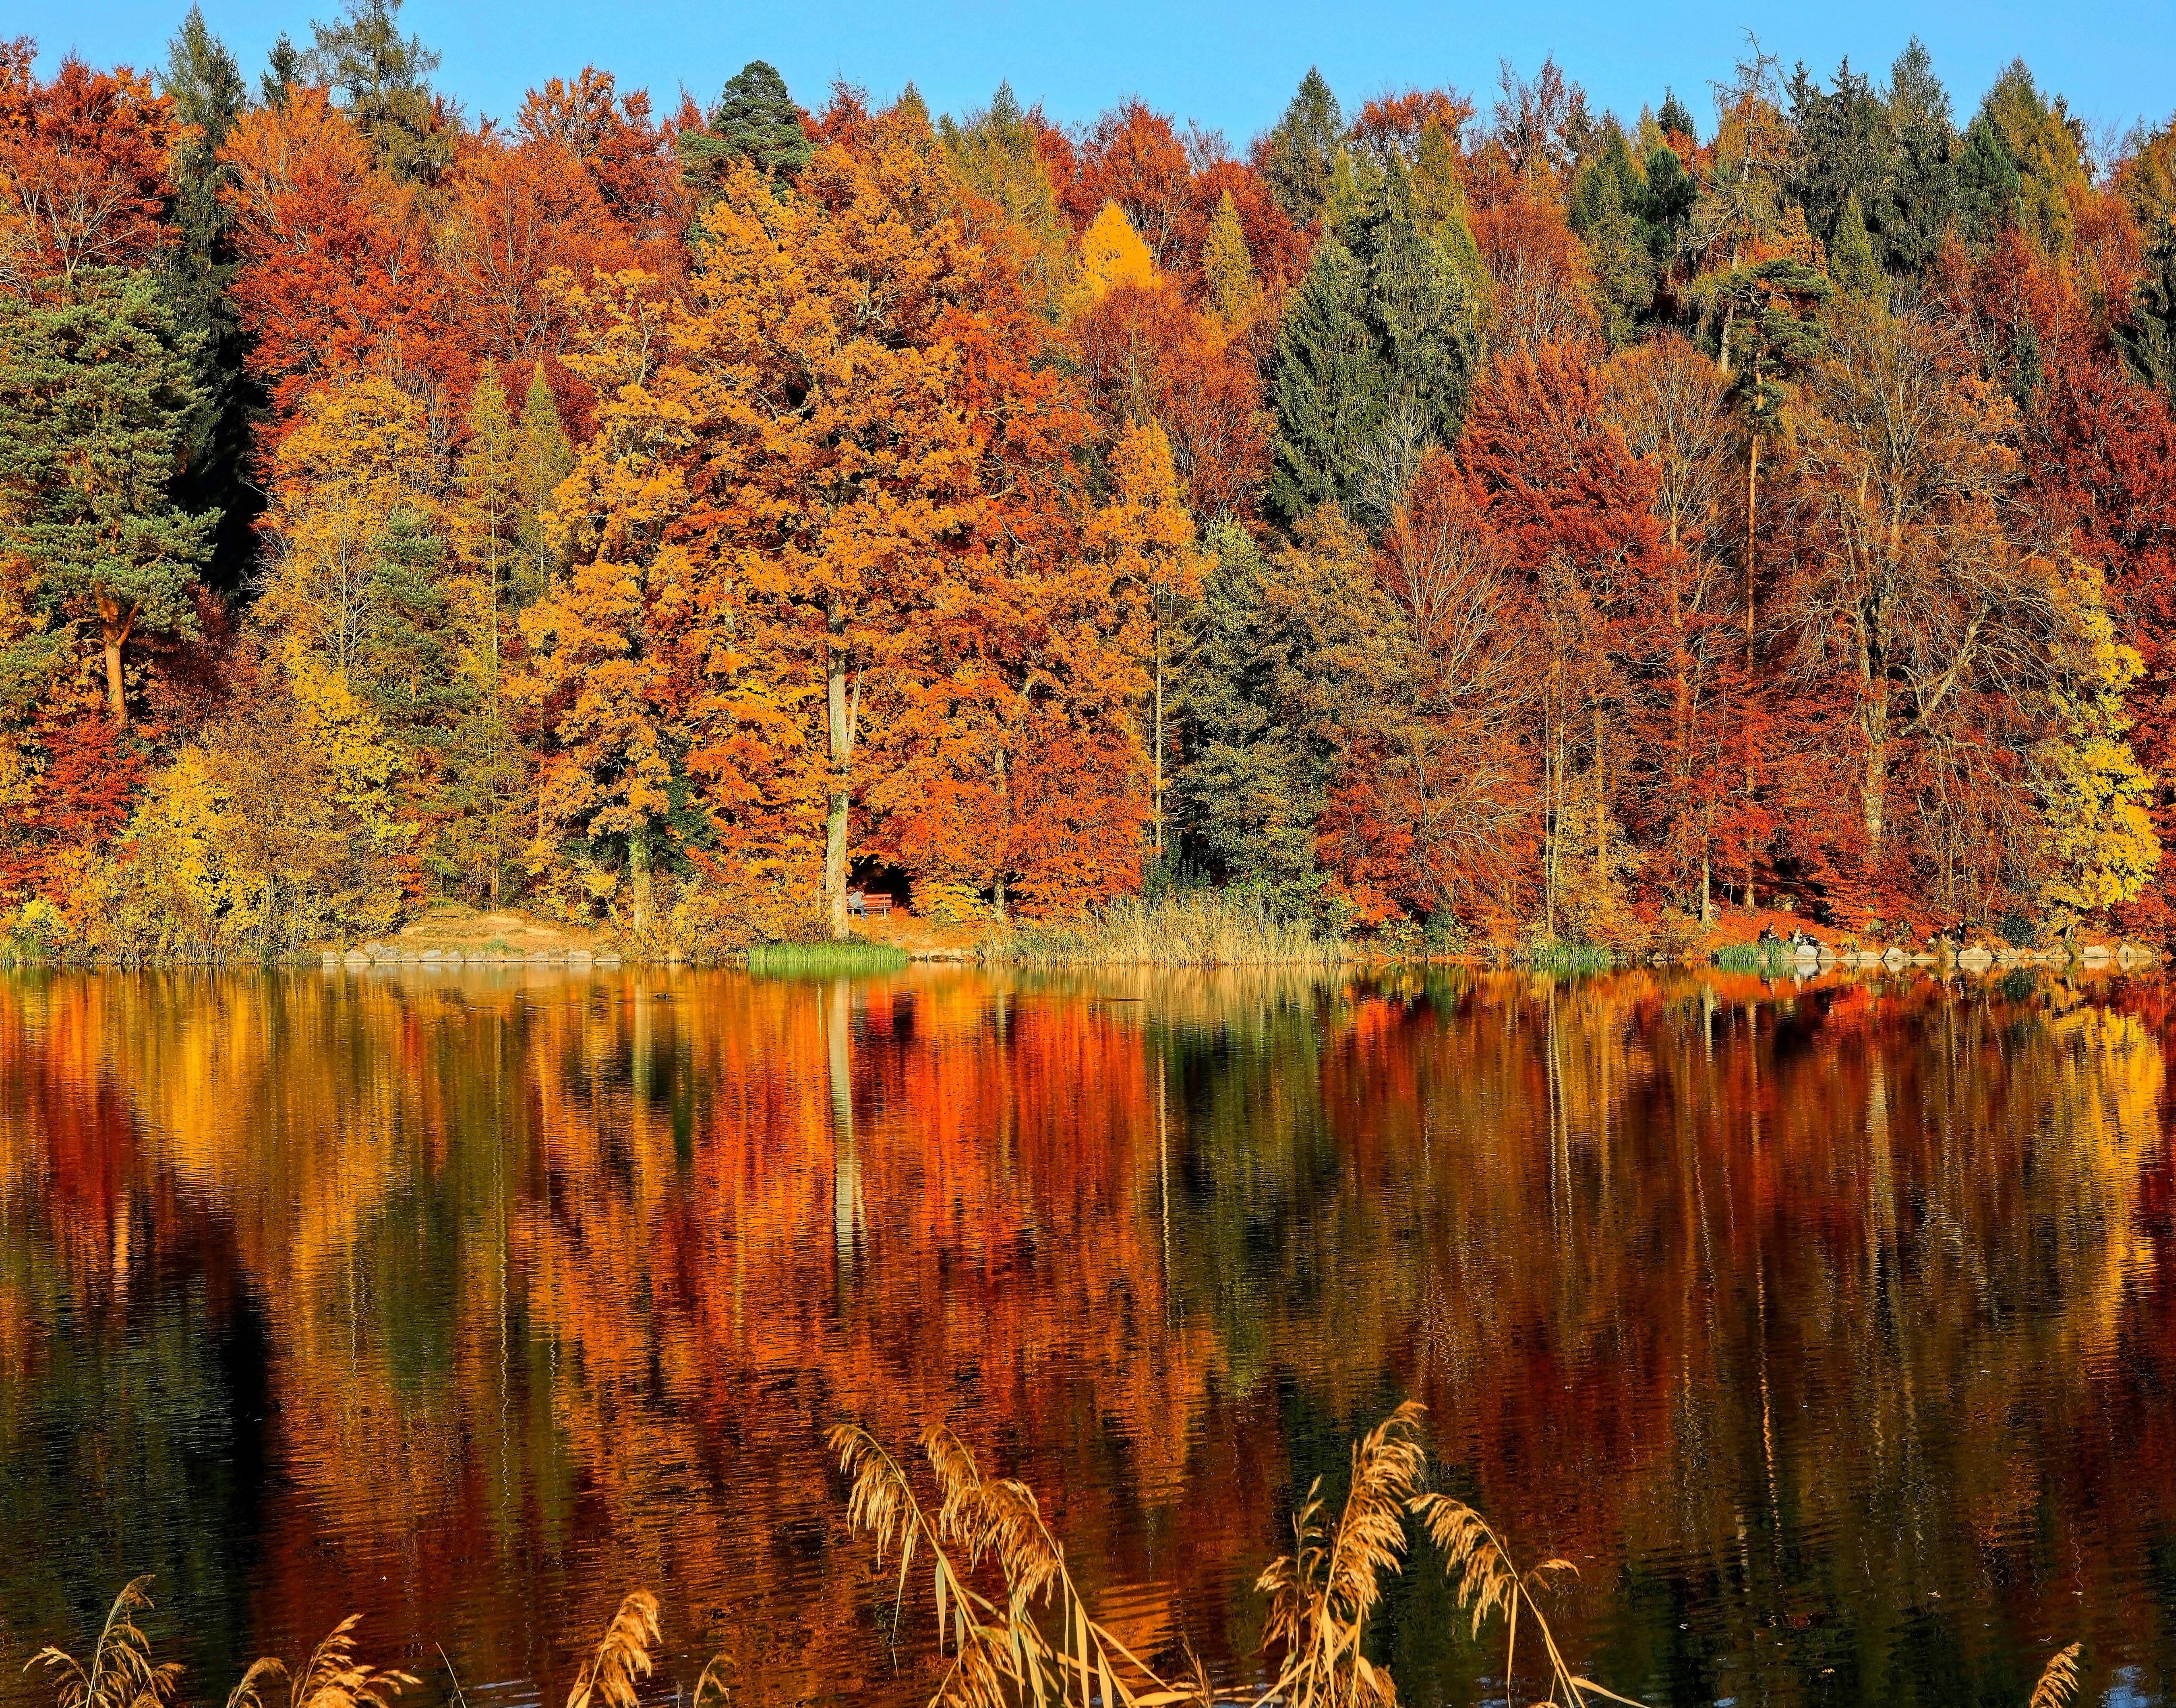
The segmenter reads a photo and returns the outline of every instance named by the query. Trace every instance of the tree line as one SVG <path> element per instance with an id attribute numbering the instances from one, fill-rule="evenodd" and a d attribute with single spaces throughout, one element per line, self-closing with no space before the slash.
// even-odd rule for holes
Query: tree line
<path id="1" fill-rule="evenodd" d="M 1073 917 L 1120 894 L 1222 884 L 1277 914 L 1401 944 L 1689 942 L 1726 907 L 1775 906 L 1876 936 L 1961 925 L 2020 939 L 2092 923 L 2166 938 L 2176 517 L 2176 128 L 2101 142 L 2016 63 L 1963 122 L 1916 41 L 1882 77 L 1784 68 L 1752 43 L 1700 117 L 1673 90 L 1633 120 L 1596 112 L 1553 61 L 1482 96 L 1415 88 L 1346 111 L 1318 73 L 1246 148 L 1131 101 L 1069 128 L 1013 95 L 956 116 L 840 85 L 808 108 L 761 62 L 667 115 L 595 67 L 530 92 L 512 120 L 469 118 L 390 0 L 353 0 L 249 80 L 193 9 L 154 72 L 66 62 L 41 81 L 28 39 L 0 49 L 0 899 L 10 934 L 87 951 L 272 951 L 383 932 L 437 898 L 535 910 L 678 944 L 845 931 L 848 888 L 874 883 L 955 923 Z"/>

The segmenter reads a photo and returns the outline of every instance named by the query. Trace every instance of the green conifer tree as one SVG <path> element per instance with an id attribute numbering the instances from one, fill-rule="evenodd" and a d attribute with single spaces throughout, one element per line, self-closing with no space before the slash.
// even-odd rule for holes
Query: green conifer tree
<path id="1" fill-rule="evenodd" d="M 1880 300 L 1885 286 L 1861 213 L 1858 195 L 1854 193 L 1847 197 L 1830 249 L 1831 275 L 1837 285 L 1848 294 L 1869 301 Z"/>
<path id="2" fill-rule="evenodd" d="M 127 721 L 124 651 L 129 641 L 152 632 L 194 633 L 194 594 L 216 511 L 193 516 L 172 501 L 171 485 L 198 404 L 190 374 L 195 342 L 177 334 L 157 275 L 148 271 L 85 275 L 73 293 L 52 302 L 0 293 L 0 549 L 18 557 L 30 571 L 33 599 L 51 621 L 90 632 L 102 650 L 109 710 L 117 721 Z"/>
<path id="3" fill-rule="evenodd" d="M 1261 168 L 1273 200 L 1297 224 L 1306 225 L 1321 218 L 1329 204 L 1336 160 L 1344 153 L 1345 123 L 1338 101 L 1318 69 L 1310 67 L 1277 126 L 1270 133 L 1263 149 Z"/>
<path id="4" fill-rule="evenodd" d="M 1359 473 L 1358 451 L 1379 428 L 1387 400 L 1387 379 L 1368 319 L 1368 280 L 1363 263 L 1334 238 L 1319 242 L 1279 334 L 1271 389 L 1277 418 L 1270 502 L 1287 519 L 1296 521 L 1324 503 L 1346 502 Z"/>
<path id="5" fill-rule="evenodd" d="M 775 181 L 791 181 L 813 157 L 813 148 L 802 128 L 800 112 L 780 73 L 766 62 L 755 59 L 727 81 L 708 116 L 704 131 L 682 133 L 677 142 L 688 179 L 705 201 L 733 160 L 745 158 Z"/>
<path id="6" fill-rule="evenodd" d="M 168 64 L 160 81 L 182 133 L 173 151 L 175 241 L 161 253 L 162 280 L 178 334 L 195 341 L 190 373 L 198 403 L 188 424 L 183 466 L 172 487 L 176 501 L 193 514 L 219 513 L 208 566 L 211 584 L 228 590 L 239 590 L 255 549 L 254 521 L 262 509 L 262 497 L 247 476 L 250 411 L 257 398 L 244 373 L 245 341 L 226 294 L 237 266 L 229 237 L 231 218 L 219 193 L 231 173 L 217 158 L 229 131 L 249 104 L 247 87 L 232 56 L 205 25 L 200 7 L 194 6 L 169 44 Z"/>
<path id="7" fill-rule="evenodd" d="M 1885 205 L 1875 224 L 1880 228 L 1877 257 L 1887 269 L 1913 277 L 1923 274 L 1934 258 L 1955 210 L 1956 175 L 1952 156 L 1956 144 L 1949 95 L 1933 70 L 1928 50 L 1915 36 L 1894 63 L 1884 98 L 1891 142 L 1889 179 L 1881 190 Z"/>
<path id="8" fill-rule="evenodd" d="M 2133 294 L 2130 318 L 2110 329 L 2128 373 L 2140 383 L 2159 389 L 2176 404 L 2176 221 L 2165 221 L 2145 253 L 2141 275 Z"/>
<path id="9" fill-rule="evenodd" d="M 1964 234 L 1977 242 L 1988 242 L 2016 219 L 2022 188 L 2022 177 L 1998 126 L 1984 112 L 1973 118 L 1955 164 L 1955 204 Z"/>
<path id="10" fill-rule="evenodd" d="M 435 110 L 429 79 L 442 57 L 413 34 L 403 37 L 397 24 L 403 0 L 344 0 L 341 16 L 333 23 L 312 22 L 314 46 L 299 57 L 299 73 L 341 93 L 345 111 L 368 144 L 378 168 L 401 180 L 435 182 L 453 161 L 453 138 Z"/>

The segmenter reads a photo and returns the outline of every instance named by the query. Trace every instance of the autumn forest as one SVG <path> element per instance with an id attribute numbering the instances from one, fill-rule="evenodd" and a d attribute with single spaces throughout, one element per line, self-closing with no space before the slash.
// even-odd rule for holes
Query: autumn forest
<path id="1" fill-rule="evenodd" d="M 1314 73 L 1245 141 L 1123 101 L 1086 125 L 1059 124 L 1002 86 L 976 112 L 786 86 L 763 62 L 671 110 L 590 66 L 533 90 L 510 118 L 468 113 L 390 0 L 351 0 L 248 76 L 195 11 L 133 68 L 0 48 L 0 933 L 26 953 L 148 957 L 281 955 L 388 932 L 437 901 L 520 909 L 658 949 L 844 934 L 851 889 L 882 888 L 929 918 L 995 930 L 1215 887 L 1277 919 L 1394 947 L 1684 944 L 1728 911 L 1775 907 L 1875 939 L 1962 928 L 2026 944 L 2084 927 L 2176 938 L 2162 842 L 2176 805 L 2176 123 L 2097 139 L 2019 61 L 1985 91 L 1950 91 L 1916 41 L 1885 71 L 1783 66 L 1749 39 L 1727 79 L 1660 90 L 1638 114 L 1597 112 L 1565 67 L 1504 65 L 1493 88 L 1336 93 Z"/>

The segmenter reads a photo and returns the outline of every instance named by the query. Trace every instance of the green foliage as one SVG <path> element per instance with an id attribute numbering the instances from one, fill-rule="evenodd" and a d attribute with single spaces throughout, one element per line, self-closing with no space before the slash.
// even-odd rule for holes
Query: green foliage
<path id="1" fill-rule="evenodd" d="M 1836 285 L 1849 294 L 1868 301 L 1880 301 L 1885 294 L 1885 283 L 1861 212 L 1856 191 L 1847 198 L 1830 247 L 1831 273 Z"/>
<path id="2" fill-rule="evenodd" d="M 1988 242 L 2016 219 L 2022 191 L 2022 177 L 1999 127 L 1983 112 L 1972 120 L 1956 161 L 1956 204 L 1960 225 L 1966 236 L 1978 242 Z"/>
<path id="3" fill-rule="evenodd" d="M 267 107 L 284 107 L 288 89 L 300 80 L 303 73 L 302 57 L 286 32 L 282 31 L 269 52 L 266 68 L 260 75 L 260 101 Z"/>
<path id="4" fill-rule="evenodd" d="M 1787 944 L 1770 943 L 1721 944 L 1713 951 L 1712 959 L 1717 968 L 1723 971 L 1773 974 L 1787 967 L 1792 959 Z"/>
<path id="5" fill-rule="evenodd" d="M 1880 231 L 1879 257 L 1888 269 L 1907 275 L 1921 275 L 1932 261 L 1951 219 L 1956 199 L 1955 134 L 1949 95 L 1932 68 L 1931 56 L 1916 36 L 1893 64 L 1885 100 L 1891 144 L 1888 181 L 1883 188 L 1880 209 L 1871 222 Z"/>
<path id="6" fill-rule="evenodd" d="M 89 275 L 73 296 L 47 302 L 0 294 L 0 545 L 29 568 L 36 607 L 57 622 L 101 623 L 109 635 L 195 629 L 192 591 L 216 514 L 190 516 L 171 500 L 171 486 L 198 402 L 188 370 L 196 344 L 176 333 L 168 304 L 152 273 Z"/>
<path id="7" fill-rule="evenodd" d="M 1593 275 L 1593 292 L 1605 338 L 1613 351 L 1631 343 L 1654 302 L 1658 269 L 1652 231 L 1635 211 L 1646 207 L 1646 186 L 1623 133 L 1612 121 L 1606 129 L 1605 140 L 1575 175 L 1567 207 L 1569 222 L 1585 244 Z M 1676 158 L 1668 150 L 1661 150 L 1674 165 Z"/>
<path id="8" fill-rule="evenodd" d="M 1862 237 L 1865 205 L 1877 199 L 1892 175 L 1894 140 L 1887 108 L 1866 76 L 1852 73 L 1847 58 L 1841 63 L 1825 91 L 1800 66 L 1791 84 L 1792 114 L 1797 140 L 1792 186 L 1811 232 L 1824 243 L 1834 245 L 1849 204 L 1859 207 Z"/>
<path id="9" fill-rule="evenodd" d="M 1237 525 L 1220 523 L 1209 537 L 1216 561 L 1189 623 L 1170 708 L 1185 757 L 1172 777 L 1173 814 L 1189 846 L 1200 849 L 1212 873 L 1234 892 L 1258 898 L 1274 918 L 1299 918 L 1321 913 L 1325 878 L 1316 862 L 1315 829 L 1340 759 L 1379 694 L 1396 692 L 1391 669 L 1403 627 L 1368 569 L 1364 543 L 1333 508 L 1303 520 L 1297 542 L 1267 555 Z"/>
<path id="10" fill-rule="evenodd" d="M 1479 362 L 1481 311 L 1459 259 L 1472 241 L 1455 203 L 1443 218 L 1433 219 L 1402 164 L 1393 161 L 1387 171 L 1358 190 L 1338 237 L 1320 242 L 1281 330 L 1270 389 L 1277 422 L 1270 502 L 1292 522 L 1325 503 L 1386 514 L 1426 447 L 1455 441 Z"/>
<path id="11" fill-rule="evenodd" d="M 1657 123 L 1663 133 L 1681 134 L 1695 142 L 1698 139 L 1697 127 L 1693 117 L 1675 95 L 1673 90 L 1666 87 L 1666 95 L 1663 105 L 1656 116 Z"/>
<path id="12" fill-rule="evenodd" d="M 1373 437 L 1384 415 L 1388 383 L 1368 319 L 1366 266 L 1343 243 L 1327 238 L 1319 243 L 1280 330 L 1270 387 L 1278 424 L 1270 492 L 1271 504 L 1287 519 L 1297 519 L 1325 503 L 1344 503 L 1358 482 L 1360 447 Z"/>
<path id="13" fill-rule="evenodd" d="M 2005 154 L 2019 172 L 2015 216 L 2043 249 L 2051 254 L 2067 251 L 2072 234 L 2072 219 L 2066 190 L 2087 181 L 2083 158 L 2083 127 L 2070 117 L 2059 96 L 2052 104 L 2042 96 L 2023 61 L 2018 58 L 2002 73 L 1983 101 L 1980 115 L 2000 137 Z"/>
<path id="14" fill-rule="evenodd" d="M 312 22 L 314 45 L 297 62 L 302 75 L 343 94 L 349 118 L 369 145 L 377 166 L 396 178 L 434 182 L 453 162 L 453 137 L 435 111 L 428 78 L 440 63 L 440 54 L 424 46 L 418 35 L 401 35 L 397 24 L 403 0 L 344 0 L 341 15 L 334 24 Z"/>
<path id="15" fill-rule="evenodd" d="M 1305 225 L 1321 219 L 1330 201 L 1335 164 L 1344 153 L 1345 122 L 1338 101 L 1318 69 L 1310 67 L 1280 121 L 1263 144 L 1259 166 L 1273 200 L 1296 224 Z"/>
<path id="16" fill-rule="evenodd" d="M 754 59 L 727 82 L 707 117 L 704 131 L 682 133 L 677 142 L 689 181 L 705 191 L 715 188 L 732 160 L 746 159 L 775 181 L 792 179 L 809 162 L 814 150 L 802 127 L 799 111 L 780 73 L 766 62 Z"/>
<path id="17" fill-rule="evenodd" d="M 825 976 L 890 972 L 903 970 L 911 963 L 907 951 L 891 945 L 853 940 L 825 940 L 808 943 L 772 943 L 751 944 L 747 951 L 748 970 L 752 973 L 776 976 Z"/>
<path id="18" fill-rule="evenodd" d="M 2133 291 L 2128 318 L 2111 327 L 2111 335 L 2128 372 L 2138 383 L 2158 389 L 2176 403 L 2176 221 L 2166 221 L 2146 249 L 2139 280 Z"/>
<path id="19" fill-rule="evenodd" d="M 176 240 L 161 254 L 161 279 L 178 335 L 194 342 L 189 368 L 197 403 L 188 419 L 182 471 L 173 484 L 175 501 L 192 514 L 217 513 L 220 519 L 211 541 L 210 579 L 225 589 L 239 588 L 255 547 L 254 522 L 263 502 L 248 476 L 251 408 L 256 399 L 244 373 L 245 343 L 226 293 L 237 266 L 230 238 L 231 215 L 219 198 L 233 173 L 217 159 L 229 131 L 248 106 L 248 91 L 233 57 L 206 26 L 199 7 L 194 6 L 169 46 L 168 66 L 160 79 L 160 91 L 172 101 L 174 122 L 185 129 L 172 155 Z"/>

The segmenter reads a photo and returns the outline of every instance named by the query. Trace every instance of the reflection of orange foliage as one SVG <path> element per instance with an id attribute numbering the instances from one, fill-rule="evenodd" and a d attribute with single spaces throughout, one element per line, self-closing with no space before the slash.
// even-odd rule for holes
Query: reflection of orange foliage
<path id="1" fill-rule="evenodd" d="M 1412 973 L 1328 981 L 1209 976 L 1021 984 L 952 974 L 819 985 L 677 973 L 560 982 L 266 978 L 0 983 L 0 1192 L 73 1299 L 101 1298 L 143 1268 L 231 1263 L 269 1319 L 277 1482 L 268 1497 L 257 1643 L 279 1649 L 359 1603 L 387 1643 L 457 1631 L 463 1676 L 563 1678 L 630 1580 L 659 1585 L 676 1667 L 726 1645 L 764 1691 L 920 1697 L 871 1667 L 862 1552 L 839 1524 L 819 1430 L 848 1416 L 896 1440 L 939 1418 L 1042 1490 L 1090 1598 L 1125 1640 L 1168 1657 L 1185 1635 L 1229 1678 L 1246 1666 L 1247 1583 L 1279 1544 L 1284 1502 L 1401 1392 L 1428 1402 L 1433 1450 L 1525 1546 L 1591 1564 L 1559 1632 L 1585 1651 L 1620 1561 L 1662 1561 L 1744 1653 L 1778 1597 L 1830 1596 L 1765 1576 L 1708 1607 L 1705 1575 L 1737 1572 L 1748 1522 L 1875 1578 L 1883 1607 L 1978 1582 L 1983 1536 L 2030 1556 L 1994 1595 L 2010 1626 L 2075 1607 L 2057 1566 L 2089 1513 L 2103 1555 L 2124 1560 L 2175 1514 L 2176 1435 L 2136 1371 L 2176 1371 L 2166 1315 L 2165 997 L 2101 1000 L 2054 983 L 2007 1001 L 1989 987 L 1627 973 L 1568 983 L 1529 974 Z M 0 1387 L 40 1379 L 39 1341 L 0 1337 Z M 329 1512 L 352 1568 L 327 1582 L 318 1548 Z M 528 1640 L 507 1607 L 549 1608 L 545 1646 Z"/>

